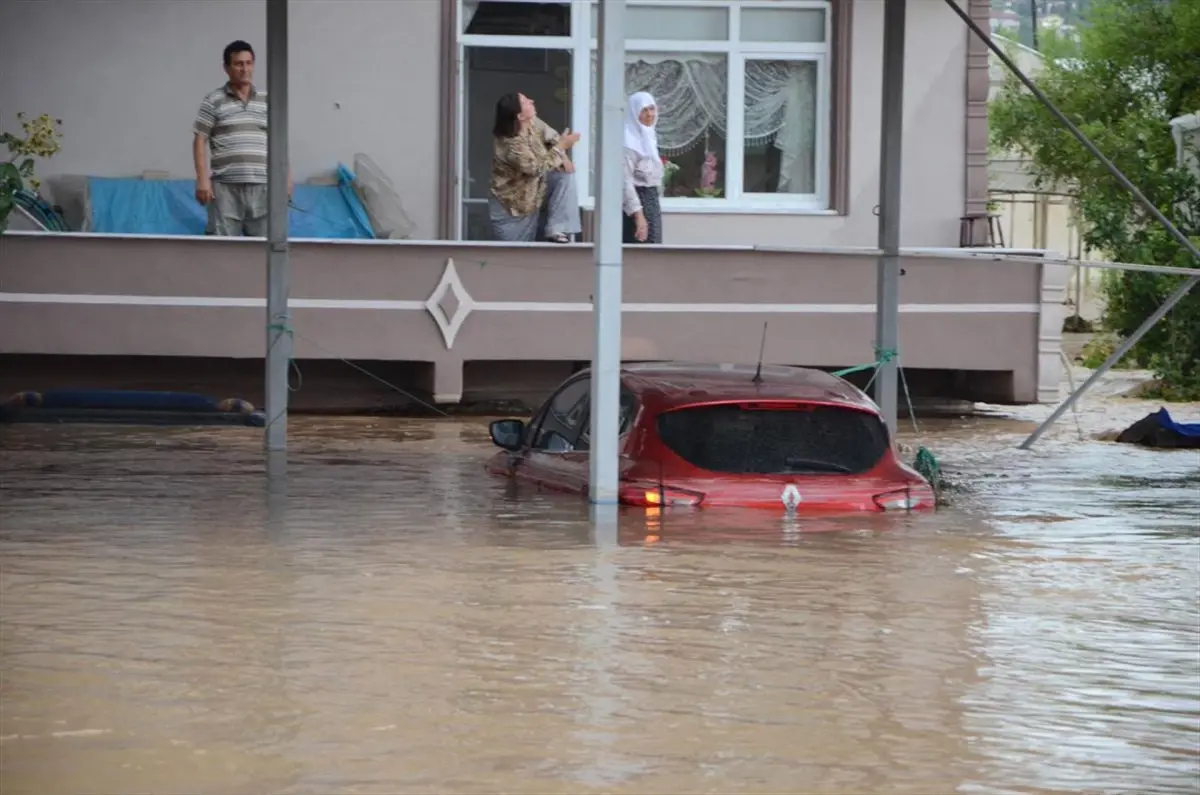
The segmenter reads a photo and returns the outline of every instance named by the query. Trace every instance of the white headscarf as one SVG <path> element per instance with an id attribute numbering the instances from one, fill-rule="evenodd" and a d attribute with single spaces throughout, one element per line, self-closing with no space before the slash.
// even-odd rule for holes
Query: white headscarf
<path id="1" fill-rule="evenodd" d="M 637 92 L 629 97 L 628 110 L 624 134 L 624 146 L 637 152 L 643 156 L 656 160 L 660 159 L 655 128 L 657 121 L 656 117 L 655 125 L 647 126 L 641 123 L 639 116 L 646 107 L 656 107 L 656 103 L 652 95 L 646 92 Z"/>

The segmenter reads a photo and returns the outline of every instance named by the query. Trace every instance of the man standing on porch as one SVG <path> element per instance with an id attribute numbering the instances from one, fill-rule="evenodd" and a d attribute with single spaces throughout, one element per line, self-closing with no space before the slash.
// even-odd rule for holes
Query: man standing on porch
<path id="1" fill-rule="evenodd" d="M 224 47 L 223 59 L 228 81 L 203 99 L 194 123 L 193 157 L 196 177 L 196 200 L 207 208 L 208 221 L 206 235 L 266 237 L 267 215 L 267 152 L 268 98 L 266 92 L 258 90 L 252 82 L 256 56 L 249 42 L 237 40 Z M 292 191 L 291 177 L 289 168 L 288 193 Z"/>

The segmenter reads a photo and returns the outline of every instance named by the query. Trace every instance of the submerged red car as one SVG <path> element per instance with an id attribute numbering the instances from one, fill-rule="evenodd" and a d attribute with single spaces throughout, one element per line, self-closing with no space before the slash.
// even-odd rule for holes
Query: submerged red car
<path id="1" fill-rule="evenodd" d="M 936 497 L 929 482 L 898 458 L 879 408 L 866 394 L 842 378 L 817 370 L 797 367 L 667 363 L 646 363 L 623 366 L 620 387 L 620 503 L 633 506 L 748 507 L 794 512 L 862 512 L 934 510 Z M 491 439 L 503 450 L 487 462 L 490 473 L 551 489 L 588 494 L 590 370 L 582 370 L 564 381 L 527 423 L 515 418 L 491 422 Z"/>

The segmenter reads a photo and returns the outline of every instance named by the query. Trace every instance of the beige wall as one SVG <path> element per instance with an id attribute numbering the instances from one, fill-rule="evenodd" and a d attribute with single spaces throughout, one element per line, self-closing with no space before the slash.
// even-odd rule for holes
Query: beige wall
<path id="1" fill-rule="evenodd" d="M 298 360 L 337 358 L 433 363 L 432 394 L 453 403 L 463 394 L 466 363 L 585 361 L 592 357 L 594 256 L 590 246 L 468 244 L 400 241 L 299 242 L 291 246 L 291 304 Z M 0 236 L 0 354 L 33 355 L 259 358 L 265 347 L 262 240 L 192 237 L 127 238 L 114 235 L 19 233 Z M 836 368 L 872 361 L 877 259 L 869 252 L 629 246 L 625 257 L 622 353 L 627 360 L 654 359 L 753 363 L 769 321 L 765 362 Z M 995 401 L 1031 402 L 1058 398 L 1064 267 L 1047 259 L 978 251 L 904 251 L 900 301 L 900 356 L 907 370 L 940 371 L 949 379 L 940 394 Z"/>
<path id="2" fill-rule="evenodd" d="M 259 52 L 258 83 L 266 83 L 265 3 L 253 0 L 5 0 L 0 13 L 0 128 L 11 128 L 16 110 L 56 115 L 64 120 L 64 148 L 41 173 L 134 176 L 151 169 L 190 178 L 190 124 L 202 95 L 222 83 L 221 50 L 231 39 L 246 38 Z M 392 178 L 421 239 L 437 236 L 439 151 L 440 0 L 305 0 L 291 4 L 291 161 L 298 181 L 332 170 L 340 159 L 350 165 L 355 151 L 370 154 Z M 965 199 L 965 88 L 968 31 L 942 2 L 924 0 L 908 3 L 903 244 L 909 246 L 955 246 Z M 676 244 L 875 245 L 881 87 L 882 1 L 860 0 L 853 6 L 849 215 L 670 213 L 665 224 L 666 242 Z"/>
<path id="3" fill-rule="evenodd" d="M 2 0 L 0 14 L 0 130 L 15 127 L 15 112 L 47 113 L 64 120 L 64 147 L 40 173 L 138 176 L 145 170 L 162 170 L 180 178 L 193 178 L 190 149 L 192 121 L 202 97 L 226 80 L 220 62 L 224 46 L 238 37 L 251 42 L 258 55 L 256 82 L 266 86 L 265 2 L 252 0 Z M 291 123 L 290 154 L 297 181 L 332 170 L 340 160 L 350 166 L 355 152 L 368 153 L 391 177 L 421 238 L 435 234 L 438 184 L 438 63 L 440 19 L 439 0 L 306 0 L 290 3 Z"/>
<path id="4" fill-rule="evenodd" d="M 957 246 L 965 199 L 966 75 L 968 29 L 941 0 L 909 0 L 906 39 L 902 244 L 906 246 Z M 665 242 L 679 244 L 719 244 L 875 246 L 879 219 L 872 212 L 878 200 L 882 72 L 883 4 L 880 0 L 856 0 L 853 11 L 849 214 L 845 216 L 770 214 L 743 215 L 671 214 L 664 225 Z"/>

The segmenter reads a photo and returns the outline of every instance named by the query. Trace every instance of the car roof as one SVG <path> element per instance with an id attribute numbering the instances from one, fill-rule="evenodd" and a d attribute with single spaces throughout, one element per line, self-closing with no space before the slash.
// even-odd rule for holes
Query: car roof
<path id="1" fill-rule="evenodd" d="M 697 403 L 725 401 L 791 400 L 833 403 L 878 414 L 878 406 L 863 392 L 842 378 L 818 369 L 777 365 L 762 365 L 760 383 L 753 382 L 758 365 L 681 362 L 648 362 L 624 365 L 622 369 L 622 380 L 627 388 L 654 403 L 659 410 Z"/>

